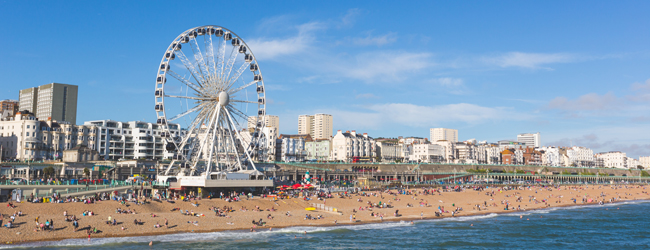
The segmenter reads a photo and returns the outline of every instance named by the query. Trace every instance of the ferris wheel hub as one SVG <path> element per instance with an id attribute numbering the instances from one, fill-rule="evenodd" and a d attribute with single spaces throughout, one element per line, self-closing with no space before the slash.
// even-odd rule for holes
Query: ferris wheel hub
<path id="1" fill-rule="evenodd" d="M 230 101 L 228 92 L 223 91 L 219 93 L 218 98 L 219 103 L 222 107 L 228 105 Z"/>

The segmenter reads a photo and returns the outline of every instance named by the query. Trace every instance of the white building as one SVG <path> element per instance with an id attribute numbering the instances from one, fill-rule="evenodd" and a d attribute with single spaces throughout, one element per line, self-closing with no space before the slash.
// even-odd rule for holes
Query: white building
<path id="1" fill-rule="evenodd" d="M 332 148 L 330 139 L 321 139 L 317 140 L 305 142 L 305 150 L 307 154 L 307 160 L 311 160 L 326 161 L 330 159 L 330 153 Z"/>
<path id="2" fill-rule="evenodd" d="M 398 141 L 399 143 L 410 144 L 419 144 L 428 143 L 428 142 L 426 138 L 414 137 L 410 137 L 402 138 L 400 137 Z"/>
<path id="3" fill-rule="evenodd" d="M 254 161 L 276 161 L 276 148 L 278 148 L 276 135 L 277 133 L 277 129 L 273 127 L 263 127 L 261 130 L 261 134 L 259 140 L 258 147 L 256 151 L 252 153 L 251 157 L 252 157 Z M 251 139 L 252 135 L 249 133 L 244 133 L 240 133 L 243 138 L 243 144 L 247 145 L 250 144 Z"/>
<path id="4" fill-rule="evenodd" d="M 478 158 L 476 154 L 476 147 L 475 145 L 462 142 L 456 142 L 455 145 L 457 156 L 456 163 L 477 163 Z"/>
<path id="5" fill-rule="evenodd" d="M 376 141 L 378 156 L 380 156 L 382 162 L 394 162 L 398 159 L 403 159 L 402 154 L 402 150 L 403 144 L 397 144 L 393 142 L 387 141 Z"/>
<path id="6" fill-rule="evenodd" d="M 298 134 L 309 134 L 314 140 L 325 139 L 329 139 L 332 137 L 333 125 L 333 116 L 328 114 L 317 114 L 313 115 L 300 115 L 298 123 Z"/>
<path id="7" fill-rule="evenodd" d="M 111 160 L 128 159 L 147 159 L 151 160 L 170 159 L 174 156 L 175 149 L 172 148 L 168 151 L 166 147 L 168 143 L 167 138 L 175 138 L 181 136 L 184 131 L 176 124 L 170 124 L 170 134 L 166 135 L 166 130 L 160 125 L 153 123 L 139 121 L 121 122 L 110 120 L 97 120 L 95 121 L 87 121 L 83 124 L 96 126 L 99 130 L 99 138 L 97 150 L 102 158 Z"/>
<path id="8" fill-rule="evenodd" d="M 541 137 L 539 132 L 535 133 L 526 133 L 517 135 L 517 141 L 524 144 L 526 146 L 531 146 L 537 148 L 541 147 Z"/>
<path id="9" fill-rule="evenodd" d="M 6 118 L 0 122 L 0 151 L 3 159 L 36 160 L 46 160 L 61 159 L 63 156 L 63 151 L 73 148 L 78 145 L 86 145 L 89 149 L 96 150 L 98 141 L 97 134 L 97 130 L 94 126 L 80 125 L 82 126 L 73 125 L 67 122 L 59 122 L 50 120 L 44 121 L 40 121 L 32 114 L 24 114 L 18 111 L 14 117 Z"/>
<path id="10" fill-rule="evenodd" d="M 593 150 L 584 147 L 574 146 L 565 150 L 567 154 L 569 162 L 569 166 L 582 167 L 595 167 L 595 160 Z"/>
<path id="11" fill-rule="evenodd" d="M 559 148 L 553 147 L 543 147 L 539 150 L 543 151 L 542 158 L 542 165 L 549 166 L 562 166 L 561 158 L 561 154 L 560 153 Z"/>
<path id="12" fill-rule="evenodd" d="M 443 154 L 444 156 L 444 149 L 442 146 L 434 144 L 413 144 L 413 152 L 409 159 L 410 161 L 414 161 L 427 163 L 442 162 L 444 159 Z"/>
<path id="13" fill-rule="evenodd" d="M 637 169 L 639 165 L 640 166 L 643 167 L 640 163 L 640 161 L 630 157 L 626 157 L 626 160 L 627 168 L 632 169 Z"/>
<path id="14" fill-rule="evenodd" d="M 453 142 L 458 142 L 458 130 L 454 129 L 442 128 L 431 128 L 430 131 L 430 141 L 432 142 L 436 142 L 441 140 L 445 140 Z"/>
<path id="15" fill-rule="evenodd" d="M 643 157 L 639 157 L 639 163 L 645 170 L 650 169 L 650 156 L 641 156 Z"/>
<path id="16" fill-rule="evenodd" d="M 375 146 L 376 146 L 373 138 L 368 136 L 366 132 L 362 135 L 358 134 L 353 130 L 352 132 L 348 131 L 344 133 L 338 130 L 336 135 L 332 139 L 332 152 L 331 156 L 332 160 L 338 160 L 351 163 L 354 157 L 363 157 L 372 158 L 376 156 Z"/>
<path id="17" fill-rule="evenodd" d="M 595 154 L 595 157 L 603 160 L 603 167 L 610 168 L 628 168 L 626 161 L 627 160 L 626 153 L 618 151 L 610 151 L 612 152 L 607 152 Z"/>
<path id="18" fill-rule="evenodd" d="M 477 163 L 486 164 L 500 164 L 501 160 L 500 148 L 496 145 L 492 144 L 481 144 L 476 147 L 476 151 Z"/>
<path id="19" fill-rule="evenodd" d="M 456 148 L 456 143 L 450 141 L 442 140 L 437 140 L 439 141 L 431 142 L 431 144 L 442 146 L 444 150 L 444 162 L 449 163 L 454 163 L 457 158 L 458 160 L 458 156 Z"/>
<path id="20" fill-rule="evenodd" d="M 285 137 L 283 136 L 281 140 L 282 141 L 281 150 L 281 160 L 284 162 L 299 162 L 305 160 L 306 155 L 305 146 L 305 139 L 301 137 Z"/>
<path id="21" fill-rule="evenodd" d="M 76 126 L 77 98 L 78 86 L 58 83 L 51 83 L 37 87 L 20 90 L 19 95 L 20 110 L 22 111 L 26 110 L 35 114 L 35 115 L 39 120 L 44 121 L 50 119 L 62 122 L 65 121 Z"/>
<path id="22" fill-rule="evenodd" d="M 275 132 L 275 138 L 279 137 L 279 118 L 278 116 L 270 115 L 266 115 L 262 116 L 252 116 L 248 117 L 248 126 L 249 131 L 254 130 L 255 126 L 257 122 L 261 122 L 261 119 L 264 119 L 264 126 L 260 126 L 263 128 L 264 127 L 276 128 L 272 130 L 276 131 Z"/>

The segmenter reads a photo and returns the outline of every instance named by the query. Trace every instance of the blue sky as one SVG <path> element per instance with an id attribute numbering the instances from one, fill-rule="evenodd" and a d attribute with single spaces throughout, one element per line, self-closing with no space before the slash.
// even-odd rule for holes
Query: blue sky
<path id="1" fill-rule="evenodd" d="M 297 133 L 297 117 L 301 114 L 329 113 L 334 115 L 334 129 L 368 132 L 373 137 L 428 136 L 430 127 L 446 127 L 459 129 L 459 139 L 497 140 L 515 139 L 517 133 L 542 132 L 542 144 L 588 146 L 596 151 L 621 150 L 631 156 L 650 155 L 650 107 L 650 32 L 649 1 L 584 2 L 548 1 L 539 2 L 521 1 L 439 1 L 329 1 L 305 3 L 301 1 L 190 2 L 178 1 L 1 1 L 0 6 L 1 32 L 0 99 L 17 99 L 19 89 L 55 82 L 79 85 L 78 122 L 99 119 L 155 121 L 153 92 L 156 70 L 165 49 L 177 35 L 191 27 L 212 24 L 232 29 L 248 43 L 258 59 L 267 87 L 268 113 L 280 116 L 280 133 Z"/>

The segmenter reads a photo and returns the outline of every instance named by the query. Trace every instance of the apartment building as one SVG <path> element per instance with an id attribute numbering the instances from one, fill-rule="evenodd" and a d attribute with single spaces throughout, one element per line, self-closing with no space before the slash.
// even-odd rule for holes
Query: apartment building
<path id="1" fill-rule="evenodd" d="M 333 119 L 332 115 L 326 114 L 317 114 L 313 115 L 300 115 L 298 119 L 298 134 L 310 134 L 314 140 L 321 139 L 328 139 L 332 137 L 333 125 Z"/>
<path id="2" fill-rule="evenodd" d="M 442 162 L 444 159 L 444 149 L 442 146 L 434 144 L 413 144 L 413 152 L 409 159 L 411 161 L 422 162 L 427 163 Z"/>
<path id="3" fill-rule="evenodd" d="M 642 156 L 640 157 L 639 158 L 639 165 L 641 165 L 645 170 L 650 169 L 650 156 Z"/>
<path id="4" fill-rule="evenodd" d="M 517 141 L 525 145 L 526 146 L 538 148 L 541 147 L 541 136 L 539 132 L 535 133 L 526 133 L 517 135 Z"/>
<path id="5" fill-rule="evenodd" d="M 442 140 L 444 140 L 452 142 L 458 142 L 458 130 L 454 129 L 442 128 L 431 128 L 430 131 L 430 141 L 432 142 L 436 142 Z"/>
<path id="6" fill-rule="evenodd" d="M 626 153 L 618 151 L 609 151 L 611 152 L 606 152 L 595 154 L 594 157 L 598 159 L 602 159 L 603 165 L 603 167 L 610 168 L 628 168 L 627 162 L 627 158 Z"/>
<path id="7" fill-rule="evenodd" d="M 78 86 L 58 83 L 51 83 L 36 87 L 20 90 L 19 95 L 19 105 L 21 111 L 26 110 L 34 114 L 39 120 L 44 121 L 49 119 L 62 122 L 64 121 L 74 125 L 76 124 Z"/>
<path id="8" fill-rule="evenodd" d="M 183 135 L 185 131 L 180 129 L 179 124 L 169 124 L 170 128 L 170 133 L 168 134 L 162 125 L 140 121 L 121 122 L 112 120 L 97 120 L 95 121 L 86 121 L 83 125 L 91 125 L 97 127 L 99 140 L 98 138 L 97 150 L 102 158 L 109 160 L 132 159 L 146 159 L 150 160 L 171 159 L 174 155 L 175 149 L 172 147 L 167 151 L 167 144 L 173 144 L 168 142 L 167 138 L 176 138 Z"/>
<path id="9" fill-rule="evenodd" d="M 19 106 L 19 102 L 15 100 L 3 100 L 1 101 L 0 102 L 0 118 L 7 117 L 13 117 L 18 111 Z"/>
<path id="10" fill-rule="evenodd" d="M 575 146 L 566 149 L 566 153 L 568 157 L 568 161 L 569 165 L 567 166 L 584 167 L 595 167 L 595 159 L 594 155 L 593 150 L 584 147 Z"/>
<path id="11" fill-rule="evenodd" d="M 377 152 L 377 156 L 381 157 L 381 161 L 386 162 L 393 162 L 399 159 L 405 159 L 402 155 L 402 148 L 403 144 L 396 143 L 394 140 L 376 139 Z"/>
<path id="12" fill-rule="evenodd" d="M 270 115 L 266 115 L 262 116 L 258 116 L 260 117 L 254 116 L 248 117 L 248 127 L 249 131 L 253 131 L 257 123 L 261 123 L 263 118 L 263 126 L 259 126 L 262 128 L 266 127 L 273 128 L 274 134 L 275 132 L 274 137 L 277 138 L 279 137 L 279 118 L 278 116 Z"/>
<path id="13" fill-rule="evenodd" d="M 332 139 L 332 149 L 331 160 L 338 160 L 346 162 L 351 162 L 354 157 L 369 157 L 371 158 L 376 156 L 375 146 L 376 146 L 373 138 L 368 136 L 367 133 L 357 134 L 355 130 L 351 131 L 342 132 L 338 130 L 336 135 Z"/>
<path id="14" fill-rule="evenodd" d="M 541 161 L 542 159 L 542 165 L 547 166 L 562 166 L 559 148 L 553 147 L 543 147 L 539 150 L 542 152 Z"/>
<path id="15" fill-rule="evenodd" d="M 0 123 L 0 146 L 3 159 L 36 160 L 48 160 L 61 159 L 65 150 L 71 149 L 79 145 L 84 145 L 92 150 L 96 150 L 98 141 L 97 134 L 97 128 L 91 125 L 76 125 L 65 122 L 54 121 L 50 119 L 46 121 L 39 121 L 32 113 L 24 113 L 19 111 L 12 119 L 3 119 Z"/>
<path id="16" fill-rule="evenodd" d="M 309 160 L 326 161 L 330 159 L 330 154 L 332 146 L 330 139 L 318 139 L 320 140 L 309 141 L 305 142 L 306 159 Z"/>
<path id="17" fill-rule="evenodd" d="M 280 157 L 281 161 L 286 162 L 299 162 L 304 160 L 307 154 L 305 149 L 305 145 L 306 141 L 311 141 L 311 137 L 308 135 L 280 135 L 281 143 L 281 148 Z"/>

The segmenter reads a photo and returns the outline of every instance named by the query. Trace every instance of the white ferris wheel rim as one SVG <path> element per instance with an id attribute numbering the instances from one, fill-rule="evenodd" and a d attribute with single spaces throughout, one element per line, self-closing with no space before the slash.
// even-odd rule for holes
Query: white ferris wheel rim
<path id="1" fill-rule="evenodd" d="M 241 170 L 242 166 L 240 158 L 247 159 L 254 168 L 251 152 L 258 147 L 257 143 L 262 136 L 261 125 L 266 114 L 266 93 L 261 70 L 252 50 L 240 36 L 228 29 L 217 25 L 205 25 L 186 30 L 176 37 L 168 47 L 163 55 L 157 74 L 155 104 L 156 102 L 157 124 L 162 125 L 167 137 L 172 137 L 173 132 L 170 127 L 172 121 L 196 112 L 196 116 L 187 128 L 186 134 L 181 137 L 180 126 L 177 135 L 181 140 L 171 139 L 174 146 L 174 155 L 168 169 L 167 173 L 175 161 L 186 164 L 193 163 L 193 171 L 200 159 L 192 159 L 194 152 L 201 156 L 203 148 L 209 143 L 210 154 L 207 159 L 208 173 L 213 160 L 218 167 L 219 162 L 218 157 L 213 156 L 215 138 L 220 132 L 227 133 L 230 138 L 230 148 L 234 151 L 237 161 L 230 162 L 228 148 L 224 150 L 228 165 L 237 164 Z M 256 123 L 250 141 L 239 149 L 234 137 L 243 143 L 244 139 L 236 125 L 242 126 L 235 118 L 243 118 L 242 123 L 248 123 L 248 117 L 256 117 Z M 169 75 L 186 85 L 185 96 L 168 96 L 164 89 Z M 165 98 L 185 99 L 188 104 L 185 112 L 172 116 L 167 114 Z M 193 77 L 188 79 L 175 73 L 170 66 L 176 55 L 183 61 L 183 70 L 187 70 Z M 231 99 L 231 95 L 244 91 L 248 99 L 248 87 L 256 88 L 258 102 L 243 100 Z M 249 102 L 257 104 L 257 116 L 250 116 L 233 106 L 232 102 L 238 102 L 248 107 Z M 254 80 L 241 86 L 235 85 L 245 72 L 248 67 L 254 76 Z M 182 44 L 190 45 L 195 60 L 190 60 L 182 49 Z M 194 138 L 205 124 L 205 121 L 210 121 L 203 139 Z M 189 153 L 183 153 L 191 138 L 194 148 L 198 139 L 200 145 L 199 149 L 191 148 Z M 240 54 L 244 54 L 244 61 L 235 73 L 231 74 L 235 68 L 235 64 Z M 204 36 L 205 54 L 201 50 L 197 40 L 200 36 Z M 230 41 L 233 46 L 230 56 L 226 58 L 226 46 Z M 213 37 L 217 38 L 218 42 L 216 54 L 213 42 Z M 195 96 L 188 96 L 189 89 L 195 90 Z M 193 100 L 196 105 L 190 108 L 188 100 Z M 212 130 L 212 140 L 207 139 Z M 212 62 L 212 72 L 210 72 L 210 62 Z M 206 40 L 209 35 L 209 48 Z M 226 142 L 227 138 L 219 137 Z"/>

